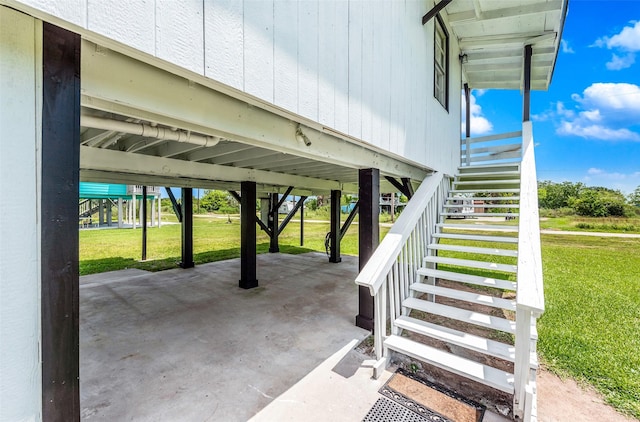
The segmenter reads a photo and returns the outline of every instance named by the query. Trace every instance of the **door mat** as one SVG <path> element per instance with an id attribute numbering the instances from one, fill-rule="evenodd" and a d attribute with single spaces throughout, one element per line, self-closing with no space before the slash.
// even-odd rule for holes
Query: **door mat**
<path id="1" fill-rule="evenodd" d="M 418 377 L 402 369 L 398 369 L 395 373 L 379 391 L 383 395 L 422 416 L 429 421 L 470 422 L 480 422 L 483 418 L 486 407 L 474 401 L 467 399 L 456 393 L 441 386 Z"/>

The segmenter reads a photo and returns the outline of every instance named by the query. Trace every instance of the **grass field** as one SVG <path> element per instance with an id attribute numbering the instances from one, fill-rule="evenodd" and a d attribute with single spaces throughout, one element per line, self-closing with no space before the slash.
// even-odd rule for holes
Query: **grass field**
<path id="1" fill-rule="evenodd" d="M 604 395 L 607 401 L 621 411 L 640 419 L 640 306 L 640 239 L 606 238 L 579 236 L 542 235 L 542 243 L 545 281 L 546 311 L 539 323 L 539 350 L 543 363 L 552 371 L 593 385 Z M 174 224 L 148 230 L 148 261 L 140 262 L 141 230 L 81 230 L 80 235 L 80 270 L 82 275 L 125 268 L 137 268 L 155 271 L 175 267 L 180 258 L 180 225 Z M 232 220 L 196 217 L 194 221 L 194 259 L 197 264 L 239 256 L 240 228 L 239 220 Z M 292 221 L 280 238 L 281 252 L 302 253 L 310 251 L 324 251 L 324 238 L 329 229 L 329 223 L 304 223 L 305 237 L 304 247 L 299 246 L 299 224 Z M 343 254 L 357 254 L 357 226 L 353 225 L 341 243 Z M 258 230 L 258 252 L 266 252 L 268 248 L 268 237 Z M 389 229 L 381 228 L 381 237 Z"/>

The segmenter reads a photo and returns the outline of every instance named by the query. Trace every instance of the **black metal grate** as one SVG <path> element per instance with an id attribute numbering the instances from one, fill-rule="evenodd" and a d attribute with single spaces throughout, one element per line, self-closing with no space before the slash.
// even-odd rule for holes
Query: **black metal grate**
<path id="1" fill-rule="evenodd" d="M 411 410 L 395 402 L 385 398 L 379 398 L 375 403 L 363 420 L 363 422 L 432 422 L 445 421 L 447 420 L 436 415 L 432 415 L 429 419 L 423 417 Z"/>

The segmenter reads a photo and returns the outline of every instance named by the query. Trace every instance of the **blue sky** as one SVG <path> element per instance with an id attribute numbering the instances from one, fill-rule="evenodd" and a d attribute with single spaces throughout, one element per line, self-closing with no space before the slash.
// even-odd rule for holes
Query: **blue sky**
<path id="1" fill-rule="evenodd" d="M 614 1 L 570 0 L 561 47 L 549 92 L 532 92 L 532 118 L 534 126 L 538 180 L 582 182 L 589 186 L 604 186 L 630 193 L 640 185 L 640 0 Z M 472 91 L 474 102 L 472 124 L 475 135 L 516 131 L 520 125 L 522 97 L 518 91 Z"/>

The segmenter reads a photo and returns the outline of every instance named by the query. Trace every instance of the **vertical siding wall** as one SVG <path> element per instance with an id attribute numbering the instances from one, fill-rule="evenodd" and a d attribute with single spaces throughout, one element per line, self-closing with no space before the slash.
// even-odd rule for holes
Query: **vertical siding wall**
<path id="1" fill-rule="evenodd" d="M 317 1 L 289 0 L 112 0 L 108 2 L 93 0 L 24 0 L 26 4 L 157 57 L 233 87 L 334 129 L 439 170 L 453 172 L 459 160 L 458 143 L 460 135 L 460 70 L 456 40 L 451 38 L 450 106 L 448 114 L 433 97 L 433 21 L 422 27 L 421 18 L 433 4 L 433 0 L 321 0 Z"/>
<path id="2" fill-rule="evenodd" d="M 41 23 L 28 16 L 0 5 L 0 105 L 0 190 L 4 198 L 0 203 L 0 421 L 41 421 L 41 382 L 42 374 L 40 362 L 40 287 L 39 238 L 40 226 L 38 220 L 39 164 L 37 153 L 40 149 L 41 69 Z"/>

